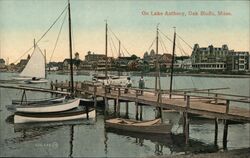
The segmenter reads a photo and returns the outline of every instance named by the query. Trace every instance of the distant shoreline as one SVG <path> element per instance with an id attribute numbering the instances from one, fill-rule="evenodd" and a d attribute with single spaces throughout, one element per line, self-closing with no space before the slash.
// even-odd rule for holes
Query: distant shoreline
<path id="1" fill-rule="evenodd" d="M 230 78 L 250 78 L 250 73 L 242 74 L 225 74 L 201 73 L 184 73 L 178 72 L 180 73 L 175 73 L 172 75 L 177 76 L 183 76 L 200 77 L 213 77 Z M 81 70 L 79 71 L 75 71 L 75 75 L 91 75 L 95 73 L 104 73 L 104 71 L 97 71 L 97 72 L 90 70 Z M 136 71 L 124 71 L 120 73 L 125 76 L 141 76 L 142 72 Z M 63 71 L 59 70 L 61 71 L 50 71 L 49 74 L 51 73 L 54 74 L 58 74 L 65 75 L 69 73 L 67 71 Z M 155 72 L 145 72 L 144 71 L 143 76 L 155 76 Z M 161 77 L 169 77 L 170 75 L 170 73 L 161 72 Z M 114 75 L 118 75 L 118 72 L 116 71 L 110 71 L 107 73 Z M 4 73 L 17 73 L 19 72 L 14 72 L 4 71 Z"/>

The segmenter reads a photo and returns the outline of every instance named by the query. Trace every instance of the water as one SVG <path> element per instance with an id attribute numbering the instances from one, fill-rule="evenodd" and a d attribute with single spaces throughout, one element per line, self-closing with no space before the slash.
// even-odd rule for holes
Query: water
<path id="1" fill-rule="evenodd" d="M 52 157 L 143 157 L 155 155 L 176 155 L 186 153 L 215 152 L 222 149 L 223 125 L 221 120 L 219 124 L 218 139 L 218 144 L 214 146 L 214 123 L 210 120 L 201 120 L 191 119 L 190 126 L 190 147 L 185 147 L 183 138 L 180 134 L 182 131 L 182 125 L 178 123 L 181 116 L 178 114 L 171 116 L 175 121 L 172 131 L 175 135 L 167 135 L 163 138 L 127 133 L 119 133 L 105 130 L 103 116 L 101 112 L 97 115 L 97 122 L 93 124 L 85 124 L 73 121 L 59 126 L 28 128 L 21 128 L 9 122 L 10 118 L 11 112 L 7 111 L 5 106 L 11 104 L 11 100 L 21 98 L 22 93 L 20 90 L 8 89 L 0 89 L 0 156 L 43 157 L 47 156 Z M 249 88 L 250 78 L 216 78 L 177 76 L 174 80 L 174 88 L 206 88 L 227 87 L 231 88 L 220 91 L 222 92 L 249 96 L 250 91 Z M 230 124 L 228 132 L 228 150 L 250 147 L 250 124 Z M 27 92 L 28 98 L 45 98 L 50 96 L 50 94 L 35 92 Z M 154 118 L 154 110 L 150 107 L 145 107 L 143 113 L 144 119 L 149 119 Z M 51 81 L 56 79 L 59 81 L 69 80 L 68 75 L 63 75 L 49 74 L 48 77 Z M 145 77 L 146 86 L 150 88 L 154 88 L 154 77 Z M 168 88 L 169 77 L 165 77 L 161 79 L 161 84 L 164 89 Z M 0 80 L 8 79 L 15 74 L 7 73 L 0 73 Z M 75 76 L 76 81 L 90 80 L 92 76 Z M 129 117 L 135 118 L 133 106 L 129 106 Z M 138 85 L 139 77 L 131 76 L 134 85 Z M 121 103 L 121 112 L 124 113 L 125 109 L 124 103 Z M 250 109 L 249 105 L 241 104 L 239 106 Z M 49 84 L 35 85 L 41 87 L 49 87 Z M 114 109 L 110 100 L 110 112 Z M 170 117 L 169 114 L 164 113 L 164 118 Z"/>

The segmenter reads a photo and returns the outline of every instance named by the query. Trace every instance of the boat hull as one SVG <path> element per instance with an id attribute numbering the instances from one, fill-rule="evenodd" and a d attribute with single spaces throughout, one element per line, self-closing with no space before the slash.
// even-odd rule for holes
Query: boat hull
<path id="1" fill-rule="evenodd" d="M 171 133 L 172 125 L 170 124 L 161 123 L 157 123 L 152 125 L 138 125 L 140 124 L 139 120 L 137 125 L 137 123 L 133 124 L 127 124 L 117 123 L 113 123 L 113 120 L 111 119 L 105 121 L 105 128 L 110 129 L 108 128 L 114 129 L 126 131 L 133 132 L 149 134 L 166 134 Z"/>
<path id="2" fill-rule="evenodd" d="M 12 104 L 22 104 L 29 105 L 41 103 L 56 102 L 60 103 L 58 102 L 64 102 L 62 101 L 66 98 L 65 97 L 61 97 L 59 98 L 48 98 L 37 100 L 29 100 L 25 101 L 17 100 L 12 100 Z"/>
<path id="3" fill-rule="evenodd" d="M 85 110 L 80 111 L 63 113 L 47 114 L 35 114 L 31 115 L 23 113 L 16 113 L 14 116 L 14 123 L 17 124 L 23 123 L 48 122 L 66 121 L 72 120 L 85 119 L 87 118 L 87 114 Z M 88 117 L 89 119 L 93 119 L 96 117 L 96 113 L 95 110 L 93 110 L 88 113 Z"/>
<path id="4" fill-rule="evenodd" d="M 49 81 L 45 79 L 40 79 L 38 80 L 26 80 L 25 82 L 29 84 L 33 84 L 46 83 Z"/>
<path id="5" fill-rule="evenodd" d="M 35 104 L 31 105 L 21 105 L 15 108 L 17 112 L 30 113 L 43 113 L 56 112 L 60 112 L 68 110 L 70 110 L 79 106 L 80 99 L 73 99 L 73 100 L 63 103 L 48 104 L 44 105 Z"/>

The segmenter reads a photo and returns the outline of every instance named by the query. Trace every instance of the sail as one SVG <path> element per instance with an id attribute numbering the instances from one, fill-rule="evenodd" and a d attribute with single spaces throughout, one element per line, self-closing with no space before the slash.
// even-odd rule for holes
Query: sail
<path id="1" fill-rule="evenodd" d="M 24 69 L 20 74 L 20 76 L 25 77 L 32 77 L 41 78 L 45 78 L 45 58 L 43 54 L 42 53 L 42 52 L 38 46 L 36 45 L 34 50 L 31 56 L 31 57 L 28 62 Z"/>

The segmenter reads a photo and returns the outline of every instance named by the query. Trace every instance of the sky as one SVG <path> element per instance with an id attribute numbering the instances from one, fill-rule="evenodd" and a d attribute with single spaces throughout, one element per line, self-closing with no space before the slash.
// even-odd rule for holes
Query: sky
<path id="1" fill-rule="evenodd" d="M 88 51 L 94 52 L 100 54 L 105 52 L 105 20 L 107 20 L 110 29 L 109 33 L 108 56 L 118 57 L 118 41 L 111 32 L 112 31 L 121 42 L 121 50 L 125 56 L 134 54 L 138 56 L 142 57 L 145 52 L 156 48 L 155 43 L 150 47 L 156 36 L 156 28 L 159 23 L 160 34 L 159 53 L 172 53 L 172 43 L 168 38 L 173 39 L 174 29 L 175 26 L 177 34 L 191 46 L 197 43 L 202 47 L 206 47 L 211 44 L 218 48 L 227 43 L 229 48 L 238 51 L 249 51 L 250 47 L 249 12 L 250 1 L 200 1 L 176 1 L 172 0 L 168 1 L 134 0 L 116 0 L 71 0 L 71 10 L 73 45 L 73 52 L 78 52 L 83 60 Z M 9 63 L 16 62 L 33 44 L 33 39 L 38 40 L 59 16 L 67 5 L 67 0 L 0 0 L 0 57 L 6 59 Z M 68 37 L 68 21 L 63 19 L 67 12 L 65 12 L 58 21 L 46 35 L 37 45 L 43 50 L 46 50 L 47 61 L 62 61 L 69 56 Z M 177 42 L 176 55 L 191 55 L 192 49 L 177 36 L 176 44 Z M 52 54 L 63 20 L 64 22 L 53 56 Z M 166 12 L 184 13 L 180 15 L 165 15 Z M 219 11 L 227 13 L 227 15 L 218 15 Z M 201 12 L 206 12 L 208 15 L 202 15 Z M 162 15 L 155 15 L 155 13 L 162 13 Z M 27 53 L 31 54 L 32 50 Z M 23 58 L 27 57 L 26 53 Z M 213 13 L 213 15 L 208 14 Z"/>

